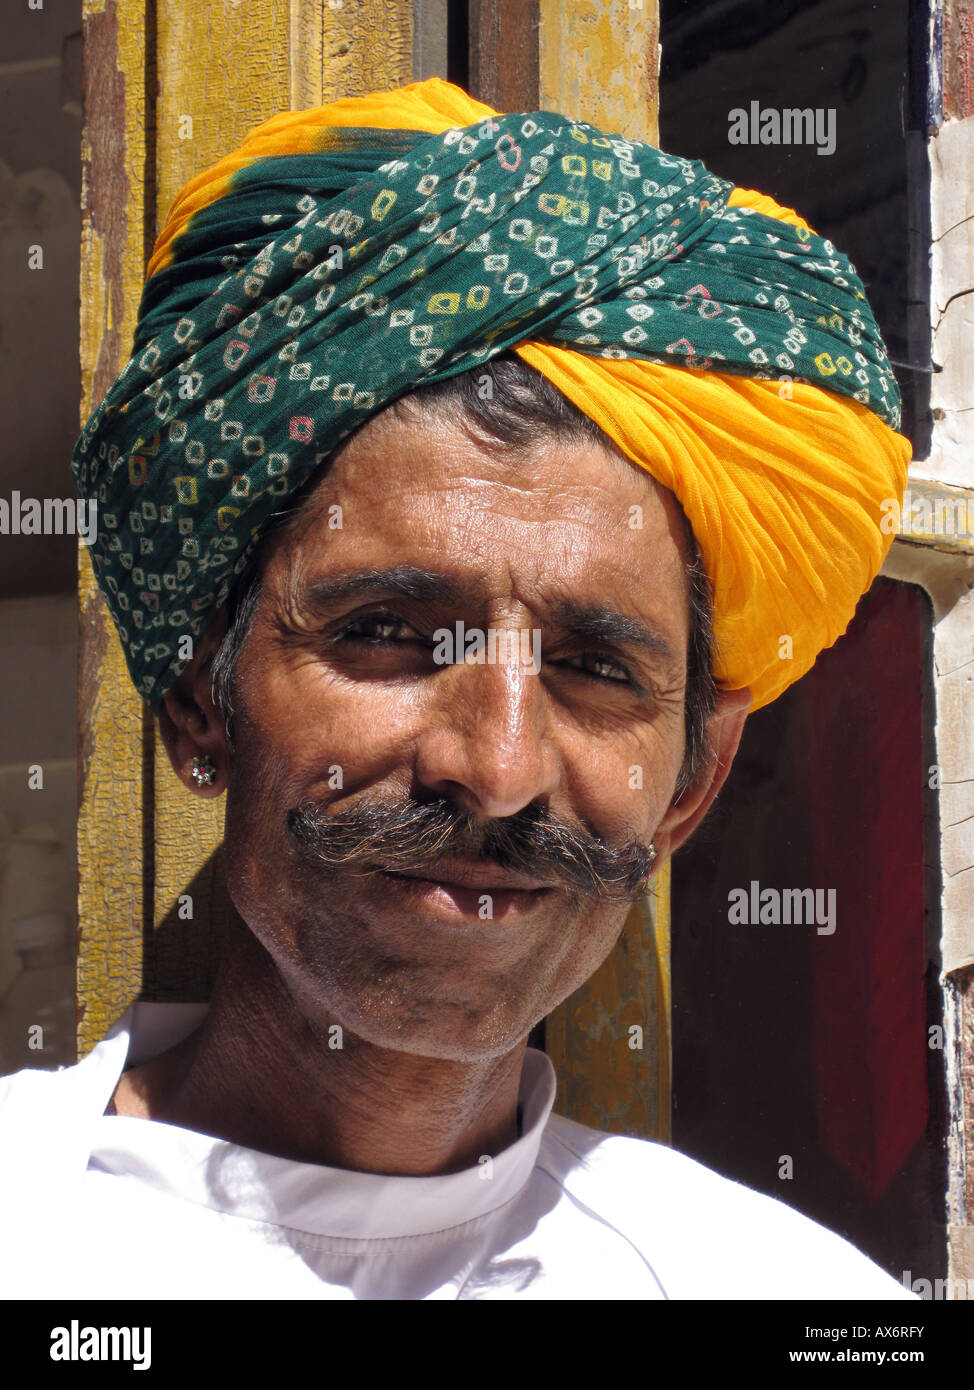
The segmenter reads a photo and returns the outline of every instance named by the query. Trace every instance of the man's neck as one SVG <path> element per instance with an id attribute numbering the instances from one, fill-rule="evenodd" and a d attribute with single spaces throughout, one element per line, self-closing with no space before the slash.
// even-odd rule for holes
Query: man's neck
<path id="1" fill-rule="evenodd" d="M 517 1100 L 526 1040 L 500 1058 L 466 1062 L 425 1057 L 375 1046 L 344 1029 L 337 1048 L 334 1033 L 298 1006 L 264 949 L 245 928 L 233 932 L 206 1021 L 194 1034 L 166 1052 L 123 1075 L 114 1097 L 118 1113 L 169 1123 L 292 1160 L 375 1173 L 417 1176 L 444 1174 L 472 1167 L 485 1155 L 495 1156 L 517 1139 Z"/>

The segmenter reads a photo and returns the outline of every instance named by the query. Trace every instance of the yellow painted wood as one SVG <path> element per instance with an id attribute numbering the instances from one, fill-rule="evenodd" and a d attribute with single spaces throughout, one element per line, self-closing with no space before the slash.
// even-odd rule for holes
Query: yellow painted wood
<path id="1" fill-rule="evenodd" d="M 301 110 L 323 103 L 322 93 L 325 87 L 326 45 L 324 30 L 326 22 L 322 16 L 320 0 L 290 0 L 289 29 L 290 107 L 294 110 Z"/>
<path id="2" fill-rule="evenodd" d="M 658 144 L 658 90 L 659 26 L 656 0 L 574 0 L 570 5 L 561 0 L 540 0 L 540 70 L 542 106 L 591 122 L 603 130 Z"/>
<path id="3" fill-rule="evenodd" d="M 402 86 L 413 80 L 413 6 L 403 0 L 324 0 L 290 0 L 291 106 L 296 110 L 352 95 Z"/>
<path id="4" fill-rule="evenodd" d="M 656 988 L 655 1000 L 656 1022 L 656 1042 L 655 1055 L 657 1080 L 656 1095 L 656 1121 L 649 1133 L 659 1141 L 669 1143 L 672 1137 L 672 988 L 671 959 L 671 865 L 668 860 L 662 867 L 656 879 L 656 895 L 648 906 L 652 914 L 655 944 Z"/>
<path id="5" fill-rule="evenodd" d="M 80 670 L 79 674 L 78 961 L 78 1055 L 88 1052 L 140 989 L 143 918 L 143 711 L 127 675 L 119 640 L 95 582 L 87 549 L 79 549 Z M 83 142 L 80 357 L 82 372 L 82 422 L 127 359 L 141 289 L 144 245 L 143 170 L 145 155 L 144 3 L 140 0 L 85 0 L 83 16 L 88 97 Z"/>
<path id="6" fill-rule="evenodd" d="M 143 798 L 142 781 L 142 709 L 129 680 L 117 635 L 95 581 L 86 549 L 79 563 L 79 613 L 85 660 L 94 668 L 85 683 L 93 695 L 80 725 L 80 794 L 78 828 L 78 1056 L 86 1055 L 139 992 L 141 977 L 142 926 L 144 913 L 142 841 Z"/>
<path id="7" fill-rule="evenodd" d="M 671 1092 L 669 957 L 669 865 L 665 864 L 657 877 L 655 897 L 642 897 L 630 910 L 620 939 L 597 973 L 547 1018 L 546 1049 L 558 1076 L 555 1110 L 581 1123 L 603 1130 L 669 1141 Z"/>
<path id="8" fill-rule="evenodd" d="M 558 1075 L 557 1111 L 594 1128 L 670 1141 L 671 1127 L 670 869 L 668 862 L 657 873 L 654 896 L 641 898 L 629 912 L 621 939 L 598 972 L 546 1020 L 546 1048 Z M 658 144 L 658 14 L 655 0 L 577 0 L 570 6 L 558 0 L 540 0 L 540 106 L 588 121 L 602 129 Z"/>
<path id="9" fill-rule="evenodd" d="M 974 555 L 974 489 L 954 487 L 931 479 L 909 477 L 903 501 L 900 530 L 896 533 L 904 543 L 928 546 L 951 554 Z"/>
<path id="10" fill-rule="evenodd" d="M 189 179 L 238 145 L 249 130 L 273 114 L 290 107 L 289 0 L 211 0 L 204 7 L 189 0 L 168 0 L 157 7 L 158 21 L 157 189 L 160 226 L 176 194 Z"/>

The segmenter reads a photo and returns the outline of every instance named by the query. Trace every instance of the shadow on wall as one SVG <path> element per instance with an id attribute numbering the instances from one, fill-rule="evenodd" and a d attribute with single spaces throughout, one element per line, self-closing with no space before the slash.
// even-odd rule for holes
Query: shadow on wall
<path id="1" fill-rule="evenodd" d="M 225 889 L 222 842 L 172 905 L 144 945 L 142 998 L 158 1002 L 206 1002 L 212 994 L 232 909 Z"/>
<path id="2" fill-rule="evenodd" d="M 74 597 L 66 595 L 0 601 L 0 668 L 8 677 L 0 683 L 0 1073 L 27 1067 L 54 1067 L 75 1060 L 74 955 L 76 916 L 76 856 L 77 780 L 75 752 L 76 619 Z"/>

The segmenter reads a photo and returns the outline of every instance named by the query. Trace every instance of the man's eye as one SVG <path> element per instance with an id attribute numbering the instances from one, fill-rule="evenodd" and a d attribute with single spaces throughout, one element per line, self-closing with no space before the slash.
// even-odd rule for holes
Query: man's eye
<path id="1" fill-rule="evenodd" d="M 335 634 L 333 640 L 337 642 L 350 642 L 373 646 L 392 644 L 400 645 L 413 641 L 421 640 L 413 627 L 403 619 L 394 614 L 383 611 L 376 611 L 356 618 Z M 585 663 L 589 669 L 578 667 L 583 673 L 603 682 L 632 686 L 636 684 L 627 669 L 600 652 L 585 652 L 563 663 L 570 666 L 577 662 Z"/>
<path id="2" fill-rule="evenodd" d="M 346 641 L 359 642 L 371 645 L 378 645 L 399 640 L 417 640 L 416 630 L 404 620 L 392 614 L 378 611 L 358 617 L 336 634 L 333 640 L 341 642 Z M 405 632 L 412 633 L 412 638 L 396 638 L 395 634 Z"/>
<path id="3" fill-rule="evenodd" d="M 595 678 L 615 683 L 633 685 L 632 677 L 626 669 L 601 653 L 595 652 L 586 652 L 564 664 L 569 665 L 576 661 L 588 662 L 592 668 L 584 672 Z"/>

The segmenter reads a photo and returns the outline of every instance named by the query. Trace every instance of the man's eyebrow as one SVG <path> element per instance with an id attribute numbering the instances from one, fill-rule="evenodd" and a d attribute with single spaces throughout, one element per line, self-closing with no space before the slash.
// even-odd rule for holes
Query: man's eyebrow
<path id="1" fill-rule="evenodd" d="M 446 575 L 403 564 L 389 568 L 357 570 L 312 580 L 303 591 L 304 600 L 314 605 L 324 606 L 341 600 L 380 593 L 389 593 L 423 602 L 459 602 L 463 595 L 463 588 L 457 581 Z"/>
<path id="2" fill-rule="evenodd" d="M 614 609 L 597 605 L 584 605 L 574 600 L 562 599 L 552 605 L 552 615 L 555 621 L 575 635 L 584 639 L 621 645 L 635 645 L 668 662 L 677 663 L 678 657 L 672 646 L 661 633 L 640 620 L 623 614 Z"/>
<path id="3" fill-rule="evenodd" d="M 378 594 L 392 594 L 422 602 L 461 602 L 466 595 L 465 587 L 451 576 L 404 564 L 387 568 L 356 570 L 316 579 L 308 584 L 302 596 L 307 603 L 322 607 L 344 600 Z M 666 661 L 675 662 L 679 659 L 672 646 L 658 631 L 639 620 L 605 606 L 583 604 L 575 600 L 562 598 L 551 606 L 552 620 L 576 636 L 587 640 L 637 646 Z"/>

